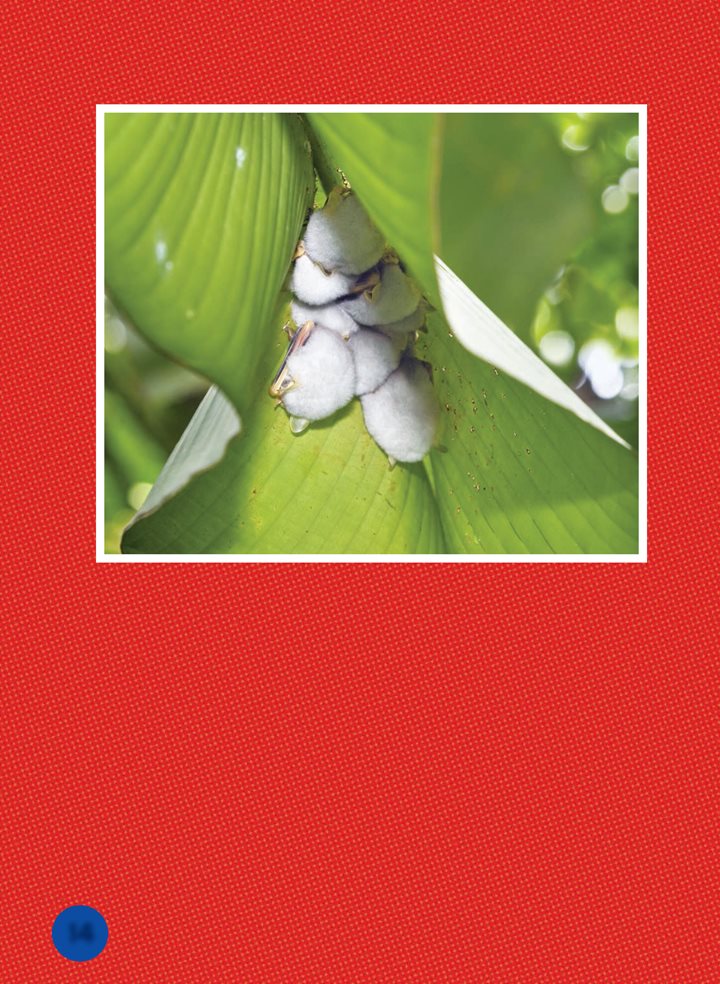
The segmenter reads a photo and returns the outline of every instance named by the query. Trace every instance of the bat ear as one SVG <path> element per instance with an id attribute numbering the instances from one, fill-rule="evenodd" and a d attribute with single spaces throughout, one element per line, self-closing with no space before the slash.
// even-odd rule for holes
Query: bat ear
<path id="1" fill-rule="evenodd" d="M 375 301 L 378 292 L 381 285 L 378 283 L 364 292 L 366 298 L 372 303 Z"/>
<path id="2" fill-rule="evenodd" d="M 362 276 L 357 282 L 358 286 L 366 289 L 370 289 L 380 284 L 381 276 L 379 269 L 373 268 Z"/>
<path id="3" fill-rule="evenodd" d="M 272 397 L 282 401 L 283 396 L 295 386 L 295 381 L 290 372 L 285 360 L 269 389 L 269 395 Z"/>
<path id="4" fill-rule="evenodd" d="M 331 190 L 323 207 L 322 212 L 326 215 L 331 215 L 335 213 L 345 198 L 349 196 L 350 190 L 336 185 Z"/>

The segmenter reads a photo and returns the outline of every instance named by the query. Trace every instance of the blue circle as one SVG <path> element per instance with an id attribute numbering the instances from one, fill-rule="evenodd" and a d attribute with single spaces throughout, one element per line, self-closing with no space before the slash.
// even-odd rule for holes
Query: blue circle
<path id="1" fill-rule="evenodd" d="M 56 917 L 52 929 L 52 939 L 55 947 L 61 955 L 71 961 L 82 962 L 94 959 L 103 951 L 108 939 L 108 926 L 103 916 L 94 908 L 83 905 L 74 905 L 65 909 Z"/>

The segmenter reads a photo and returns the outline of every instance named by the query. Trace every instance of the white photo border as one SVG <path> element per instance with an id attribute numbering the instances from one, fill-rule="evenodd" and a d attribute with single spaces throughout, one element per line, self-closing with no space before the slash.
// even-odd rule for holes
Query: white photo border
<path id="1" fill-rule="evenodd" d="M 97 310 L 96 369 L 96 561 L 100 563 L 530 563 L 647 563 L 647 104 L 567 104 L 359 105 L 203 104 L 199 105 L 173 104 L 167 105 L 97 104 L 96 109 L 96 303 Z M 149 554 L 117 555 L 104 553 L 104 367 L 104 118 L 108 112 L 141 112 L 145 113 L 178 112 L 212 113 L 223 112 L 367 112 L 384 113 L 403 112 L 484 113 L 634 113 L 638 115 L 639 157 L 639 258 L 638 297 L 639 331 L 638 339 L 639 407 L 638 461 L 639 465 L 639 546 L 637 554 L 382 554 L 236 554 Z"/>

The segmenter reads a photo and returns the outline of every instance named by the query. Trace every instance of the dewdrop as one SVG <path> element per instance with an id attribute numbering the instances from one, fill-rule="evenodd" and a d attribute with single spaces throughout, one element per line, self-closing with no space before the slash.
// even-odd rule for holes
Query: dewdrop
<path id="1" fill-rule="evenodd" d="M 309 321 L 335 332 L 346 339 L 358 331 L 359 326 L 349 314 L 338 304 L 331 304 L 320 306 L 307 305 L 296 300 L 291 303 L 291 315 L 297 326 Z"/>
<path id="2" fill-rule="evenodd" d="M 402 352 L 408 340 L 398 336 L 390 337 L 382 332 L 371 328 L 362 328 L 350 338 L 348 345 L 354 358 L 356 382 L 355 393 L 359 396 L 370 393 L 378 388 L 398 366 Z"/>
<path id="3" fill-rule="evenodd" d="M 407 357 L 378 389 L 361 397 L 362 410 L 366 427 L 372 438 L 389 457 L 391 465 L 395 462 L 419 462 L 433 445 L 440 419 L 439 405 L 431 380 L 428 364 Z"/>
<path id="4" fill-rule="evenodd" d="M 382 235 L 370 220 L 358 198 L 346 188 L 334 188 L 330 193 L 324 208 L 312 212 L 303 239 L 304 248 L 310 259 L 326 269 L 356 276 L 377 264 L 383 254 L 384 242 Z"/>
<path id="5" fill-rule="evenodd" d="M 402 271 L 399 265 L 392 263 L 382 267 L 379 284 L 364 291 L 358 296 L 344 300 L 341 305 L 359 324 L 373 327 L 395 322 L 412 314 L 420 306 L 421 294 L 414 282 Z"/>
<path id="6" fill-rule="evenodd" d="M 290 343 L 286 357 L 270 389 L 270 394 L 278 399 L 290 415 L 303 421 L 314 421 L 326 418 L 349 403 L 355 394 L 355 371 L 353 358 L 347 343 L 335 333 L 325 328 L 306 323 L 295 334 Z"/>

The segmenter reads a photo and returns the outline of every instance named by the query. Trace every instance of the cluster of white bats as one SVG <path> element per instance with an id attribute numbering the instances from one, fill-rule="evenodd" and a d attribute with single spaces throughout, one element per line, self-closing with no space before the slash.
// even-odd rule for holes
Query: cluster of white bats
<path id="1" fill-rule="evenodd" d="M 357 199 L 349 189 L 337 187 L 329 195 L 323 208 L 312 212 L 297 251 L 289 283 L 294 296 L 290 311 L 294 325 L 285 359 L 269 390 L 290 415 L 293 432 L 300 433 L 312 422 L 328 417 L 359 396 L 367 430 L 392 463 L 420 461 L 433 445 L 439 422 L 439 404 L 433 387 L 431 365 L 413 357 L 418 333 L 424 329 L 428 305 Z"/>

